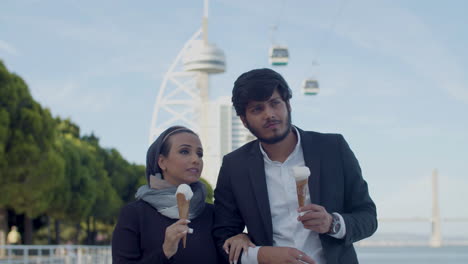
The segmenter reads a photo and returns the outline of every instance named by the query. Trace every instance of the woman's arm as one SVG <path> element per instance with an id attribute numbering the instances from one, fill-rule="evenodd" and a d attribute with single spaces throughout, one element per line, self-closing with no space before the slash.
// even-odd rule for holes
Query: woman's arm
<path id="1" fill-rule="evenodd" d="M 135 263 L 172 263 L 174 258 L 167 258 L 162 248 L 156 248 L 151 252 L 143 257 L 140 245 L 140 235 L 139 216 L 137 208 L 134 204 L 130 204 L 122 208 L 118 222 L 113 233 L 112 242 L 112 255 L 113 263 L 117 264 L 122 263 L 130 264 Z"/>

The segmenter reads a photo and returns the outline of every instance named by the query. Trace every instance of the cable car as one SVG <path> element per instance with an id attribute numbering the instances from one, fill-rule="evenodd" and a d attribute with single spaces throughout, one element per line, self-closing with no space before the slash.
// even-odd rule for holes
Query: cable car
<path id="1" fill-rule="evenodd" d="M 306 95 L 317 95 L 319 91 L 319 84 L 317 80 L 313 79 L 307 79 L 303 81 L 302 90 L 303 94 Z"/>
<path id="2" fill-rule="evenodd" d="M 274 66 L 284 66 L 288 64 L 289 56 L 289 52 L 287 46 L 275 46 L 277 45 L 270 47 L 269 54 L 269 63 Z"/>

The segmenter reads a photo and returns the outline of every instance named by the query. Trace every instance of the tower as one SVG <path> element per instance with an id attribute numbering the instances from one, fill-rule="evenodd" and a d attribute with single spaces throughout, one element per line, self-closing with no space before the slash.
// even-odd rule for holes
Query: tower
<path id="1" fill-rule="evenodd" d="M 430 244 L 431 247 L 440 247 L 442 243 L 441 232 L 441 220 L 439 207 L 438 200 L 438 173 L 437 169 L 434 169 L 432 175 L 432 208 L 431 227 L 432 225 Z"/>
<path id="2" fill-rule="evenodd" d="M 158 135 L 168 127 L 174 125 L 181 125 L 189 127 L 199 134 L 201 140 L 204 148 L 204 161 L 207 166 L 205 166 L 202 176 L 209 179 L 214 178 L 210 183 L 215 182 L 216 177 L 219 166 L 215 168 L 216 164 L 212 164 L 212 160 L 217 157 L 218 151 L 215 145 L 211 143 L 213 136 L 212 128 L 217 120 L 210 118 L 210 108 L 211 106 L 209 94 L 209 75 L 221 73 L 225 72 L 226 62 L 224 52 L 215 45 L 208 42 L 208 0 L 204 0 L 204 9 L 202 22 L 202 26 L 185 44 L 178 54 L 166 73 L 160 87 L 154 107 L 149 136 L 149 145 L 153 142 Z"/>

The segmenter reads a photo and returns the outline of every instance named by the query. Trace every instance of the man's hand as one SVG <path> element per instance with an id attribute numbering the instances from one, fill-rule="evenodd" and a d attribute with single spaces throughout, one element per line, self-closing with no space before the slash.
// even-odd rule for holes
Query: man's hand
<path id="1" fill-rule="evenodd" d="M 332 215 L 327 212 L 325 208 L 319 205 L 315 204 L 308 204 L 299 208 L 298 211 L 299 213 L 304 212 L 304 215 L 298 217 L 298 221 L 301 221 L 304 227 L 305 228 L 316 232 L 321 234 L 326 233 L 330 230 L 330 228 L 332 221 Z"/>
<path id="2" fill-rule="evenodd" d="M 296 264 L 301 263 L 315 264 L 316 263 L 312 258 L 308 256 L 303 252 L 297 249 L 288 247 L 278 247 L 264 246 L 259 249 L 257 258 L 259 264 L 287 264 L 292 263 Z"/>

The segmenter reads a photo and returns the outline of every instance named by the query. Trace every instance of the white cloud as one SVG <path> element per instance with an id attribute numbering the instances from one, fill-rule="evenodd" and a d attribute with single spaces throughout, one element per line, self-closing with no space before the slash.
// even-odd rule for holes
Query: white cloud
<path id="1" fill-rule="evenodd" d="M 352 124 L 353 123 L 357 124 L 360 126 L 368 126 L 380 128 L 387 128 L 392 126 L 398 123 L 398 119 L 394 116 L 370 115 L 358 115 L 351 117 Z"/>
<path id="2" fill-rule="evenodd" d="M 134 50 L 131 52 L 129 52 L 125 55 L 116 56 L 101 62 L 101 63 L 92 65 L 81 74 L 82 77 L 86 79 L 93 77 L 99 76 L 120 75 L 126 73 L 135 73 L 144 74 L 148 76 L 152 76 L 153 74 L 158 73 L 165 72 L 169 68 L 169 64 L 161 63 L 158 59 L 154 54 L 148 54 L 147 51 L 142 51 Z M 160 78 L 162 76 L 157 76 Z"/>
<path id="3" fill-rule="evenodd" d="M 452 79 L 451 80 L 452 76 L 445 76 L 451 74 L 445 74 L 441 73 L 439 78 L 439 85 L 447 90 L 452 97 L 456 98 L 461 101 L 468 102 L 468 86 L 465 81 L 464 83 L 457 82 L 457 79 Z M 440 72 L 448 72 L 452 70 L 454 71 L 453 75 L 460 76 L 461 79 L 463 75 L 463 77 L 466 76 L 461 73 L 461 69 L 457 68 L 455 69 L 447 69 Z"/>
<path id="4" fill-rule="evenodd" d="M 468 104 L 468 83 L 464 76 L 462 68 L 453 55 L 433 34 L 430 29 L 421 18 L 404 9 L 389 4 L 367 0 L 358 5 L 348 5 L 346 23 L 336 29 L 337 34 L 349 39 L 358 46 L 378 52 L 390 58 L 396 58 L 408 65 L 420 74 L 442 89 L 446 89 L 448 94 L 458 100 Z"/>
<path id="5" fill-rule="evenodd" d="M 19 53 L 17 49 L 12 45 L 5 41 L 0 39 L 0 51 L 3 51 L 11 55 L 18 55 Z"/>
<path id="6" fill-rule="evenodd" d="M 44 32 L 49 39 L 49 34 L 62 37 L 78 43 L 108 47 L 110 42 L 113 45 L 132 43 L 136 40 L 132 39 L 129 39 L 127 35 L 122 32 L 117 25 L 110 23 L 110 19 L 100 18 L 101 20 L 93 24 L 80 23 L 61 17 L 32 16 L 20 15 L 13 15 L 4 17 L 10 24 L 23 27 L 32 27 L 36 28 L 36 31 Z"/>
<path id="7" fill-rule="evenodd" d="M 33 94 L 40 102 L 51 108 L 54 114 L 59 113 L 63 115 L 69 116 L 73 113 L 97 113 L 109 109 L 112 105 L 112 103 L 115 99 L 113 94 L 105 93 L 105 91 L 88 90 L 79 83 L 71 80 L 57 80 L 52 82 L 48 81 L 42 82 L 36 82 L 32 79 L 30 87 Z"/>

